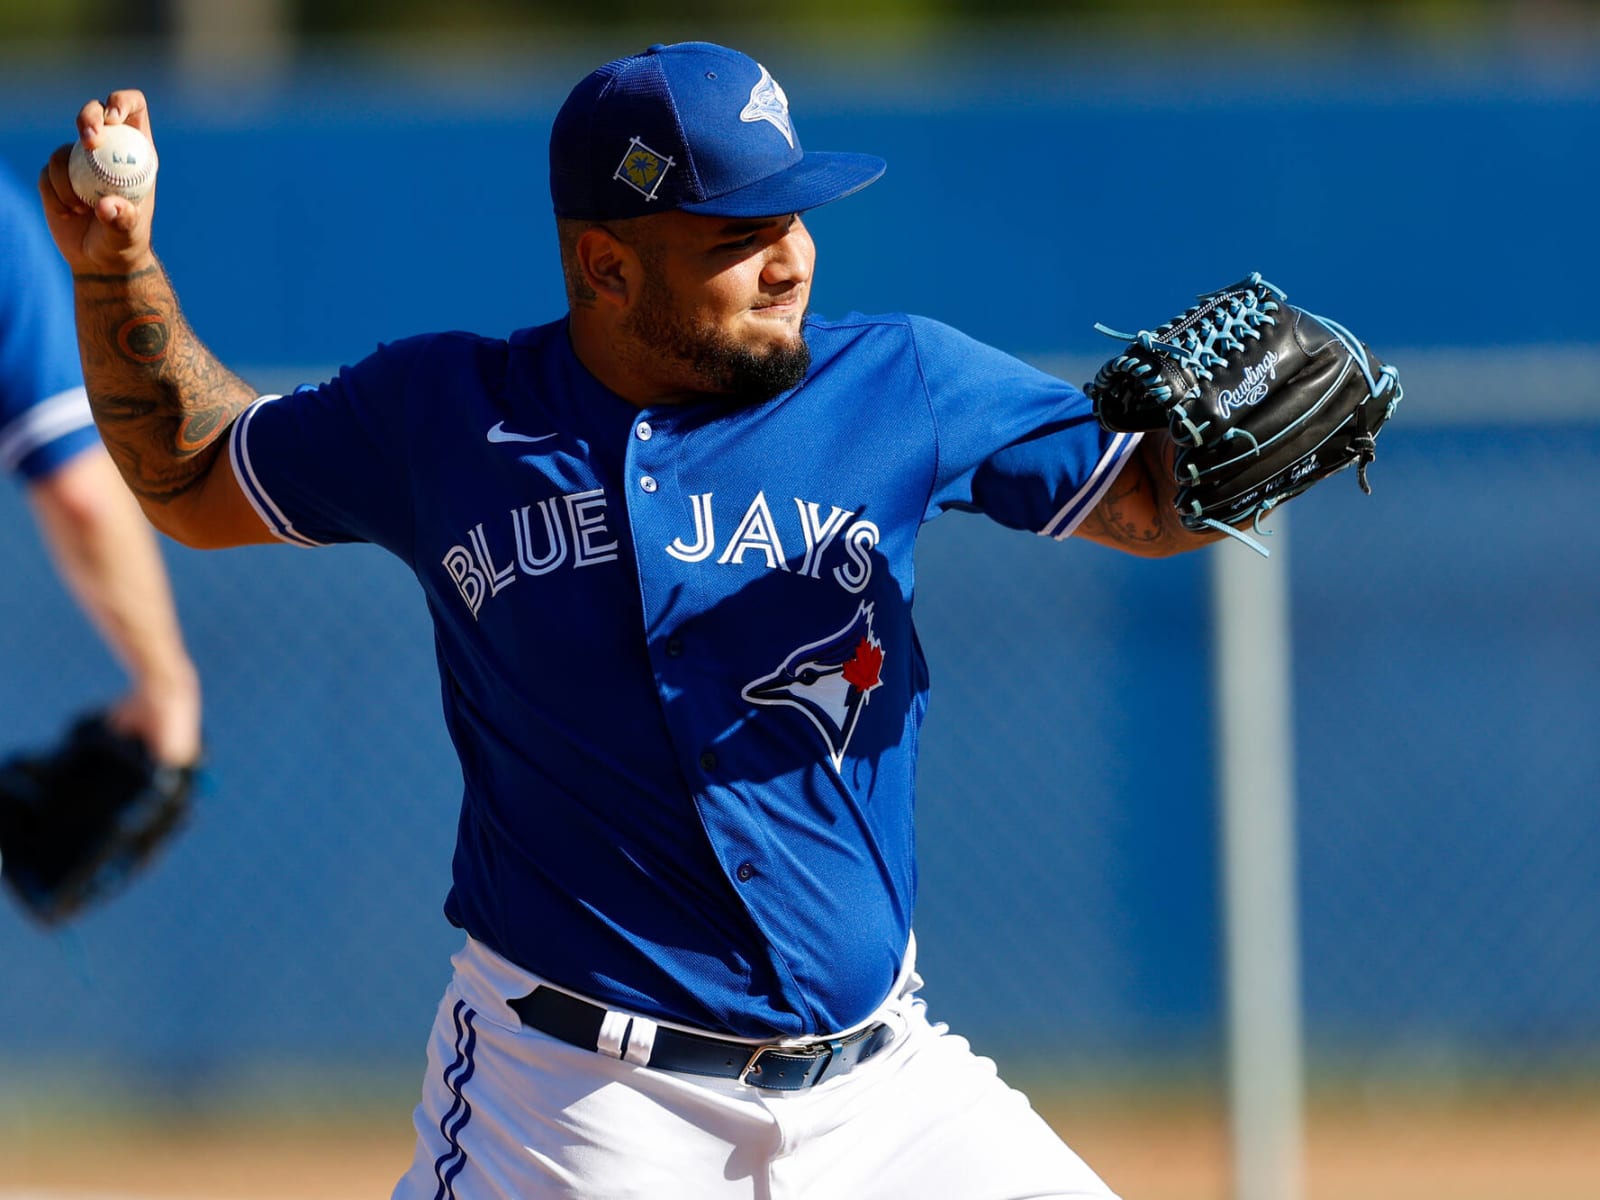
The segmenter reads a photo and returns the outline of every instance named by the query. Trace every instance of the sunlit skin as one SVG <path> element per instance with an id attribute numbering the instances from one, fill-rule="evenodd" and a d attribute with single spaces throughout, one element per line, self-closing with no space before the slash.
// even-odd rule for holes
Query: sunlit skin
<path id="1" fill-rule="evenodd" d="M 710 217 L 674 211 L 630 221 L 587 225 L 571 243 L 568 275 L 572 301 L 571 338 L 578 357 L 604 385 L 636 405 L 676 403 L 729 395 L 734 390 L 725 374 L 704 359 L 743 355 L 756 359 L 804 360 L 803 325 L 815 263 L 815 246 L 799 214 L 753 219 Z M 787 386 L 800 381 L 803 362 Z"/>

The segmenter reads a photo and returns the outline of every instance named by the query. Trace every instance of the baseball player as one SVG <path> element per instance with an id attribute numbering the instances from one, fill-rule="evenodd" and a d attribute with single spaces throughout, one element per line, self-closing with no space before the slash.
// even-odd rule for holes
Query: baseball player
<path id="1" fill-rule="evenodd" d="M 74 336 L 71 300 L 61 264 L 51 249 L 35 204 L 0 167 L 0 466 L 21 482 L 45 544 L 60 577 L 130 679 L 129 691 L 110 709 L 109 723 L 144 742 L 161 761 L 174 765 L 193 764 L 200 751 L 201 696 L 197 672 L 185 648 L 166 573 L 152 532 L 100 442 L 86 399 Z"/>
<path id="2" fill-rule="evenodd" d="M 63 146 L 40 175 L 44 210 L 74 273 L 90 396 L 105 436 L 156 526 L 188 545 L 377 543 L 413 568 L 434 622 L 443 709 L 465 781 L 446 917 L 465 933 L 429 1044 L 414 1160 L 395 1197 L 851 1198 L 1111 1197 L 1111 1191 L 965 1042 L 925 1013 L 914 959 L 913 773 L 929 678 L 912 624 L 913 552 L 921 525 L 954 508 L 1059 540 L 1075 535 L 1141 555 L 1165 555 L 1215 539 L 1175 520 L 1166 433 L 1107 432 L 1082 392 L 933 320 L 899 314 L 821 319 L 806 311 L 816 256 L 803 214 L 878 180 L 881 159 L 803 150 L 782 86 L 754 59 L 711 43 L 652 47 L 599 68 L 573 89 L 551 132 L 549 164 L 570 312 L 503 337 L 443 333 L 390 342 L 322 384 L 263 398 L 215 361 L 186 321 L 151 244 L 151 204 L 106 197 L 91 211 L 72 196 Z M 152 129 L 145 96 L 126 89 L 79 112 L 80 137 L 119 121 Z"/>

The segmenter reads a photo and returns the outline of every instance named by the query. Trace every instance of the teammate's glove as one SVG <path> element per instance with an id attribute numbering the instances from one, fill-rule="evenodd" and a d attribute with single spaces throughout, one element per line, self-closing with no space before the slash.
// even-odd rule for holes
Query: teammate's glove
<path id="1" fill-rule="evenodd" d="M 1097 330 L 1130 343 L 1103 366 L 1086 389 L 1101 425 L 1113 431 L 1169 430 L 1177 448 L 1172 471 L 1178 485 L 1176 503 L 1183 525 L 1190 530 L 1218 529 L 1240 537 L 1262 553 L 1266 550 L 1232 528 L 1248 520 L 1254 526 L 1267 511 L 1354 463 L 1362 490 L 1370 494 L 1365 469 L 1375 456 L 1375 437 L 1403 397 L 1395 367 L 1384 365 L 1342 325 L 1288 304 L 1283 291 L 1254 274 L 1237 284 L 1200 296 L 1198 304 L 1154 330 L 1128 335 L 1097 325 Z"/>
<path id="2" fill-rule="evenodd" d="M 197 768 L 159 765 L 141 740 L 112 730 L 100 712 L 79 719 L 60 742 L 38 754 L 15 756 L 0 765 L 0 873 L 28 914 L 47 925 L 70 919 L 86 906 L 109 895 L 145 865 L 186 816 Z"/>

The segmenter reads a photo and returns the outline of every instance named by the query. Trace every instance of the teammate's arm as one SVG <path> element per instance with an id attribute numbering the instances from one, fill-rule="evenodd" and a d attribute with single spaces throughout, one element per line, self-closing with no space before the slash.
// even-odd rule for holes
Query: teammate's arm
<path id="1" fill-rule="evenodd" d="M 63 582 L 129 676 L 131 690 L 112 707 L 113 727 L 139 737 L 162 763 L 180 765 L 192 764 L 200 754 L 201 697 L 198 673 L 185 648 L 168 578 L 153 534 L 106 453 L 96 444 L 27 485 L 27 497 L 46 547 Z"/>
<path id="2" fill-rule="evenodd" d="M 107 448 L 150 521 L 164 533 L 190 546 L 215 547 L 271 541 L 274 537 L 250 506 L 222 452 L 229 423 L 255 399 L 255 392 L 214 357 L 189 326 L 150 243 L 154 190 L 137 206 L 119 197 L 104 197 L 92 211 L 72 192 L 66 167 L 70 146 L 61 146 L 41 171 L 39 185 L 45 216 L 57 246 L 73 271 L 80 354 L 91 408 Z M 148 113 L 142 93 L 126 89 L 84 106 L 78 117 L 80 136 L 97 132 L 102 124 L 127 122 L 150 134 Z"/>
<path id="3" fill-rule="evenodd" d="M 1175 446 L 1166 434 L 1153 432 L 1144 434 L 1140 443 L 1100 502 L 1074 531 L 1076 536 L 1143 557 L 1164 557 L 1201 547 L 1226 536 L 1213 531 L 1193 533 L 1182 526 L 1174 503 L 1177 487 L 1171 472 Z"/>

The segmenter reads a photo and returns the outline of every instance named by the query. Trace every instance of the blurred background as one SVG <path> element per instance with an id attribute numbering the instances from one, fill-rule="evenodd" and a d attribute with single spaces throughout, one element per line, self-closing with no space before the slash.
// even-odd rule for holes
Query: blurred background
<path id="1" fill-rule="evenodd" d="M 819 0 L 778 13 L 730 3 L 561 0 L 0 1 L 0 162 L 29 182 L 86 99 L 129 85 L 148 92 L 162 164 L 155 241 L 200 336 L 263 392 L 321 378 L 385 340 L 438 327 L 504 334 L 563 308 L 543 157 L 551 118 L 570 85 L 595 65 L 654 41 L 722 39 L 765 62 L 786 89 L 805 146 L 879 152 L 891 167 L 877 187 L 807 218 L 820 247 L 817 311 L 919 311 L 1081 382 L 1112 349 L 1091 327 L 1153 325 L 1203 292 L 1258 269 L 1303 306 L 1341 318 L 1400 370 L 1407 398 L 1380 441 L 1371 498 L 1342 476 L 1297 503 L 1277 550 L 1288 577 L 1292 637 L 1295 887 L 1307 1196 L 1557 1200 L 1600 1196 L 1600 399 L 1593 159 L 1600 144 L 1600 14 L 1588 3 L 1049 3 L 1038 0 Z M 441 724 L 426 615 L 413 581 L 380 551 L 267 547 L 203 554 L 165 545 L 182 615 L 206 687 L 210 785 L 190 830 L 137 888 L 63 934 L 45 934 L 0 907 L 0 1198 L 60 1196 L 116 1184 L 128 1195 L 385 1196 L 406 1161 L 425 1034 L 459 937 L 442 916 L 460 779 Z M 1085 544 L 1057 545 L 952 515 L 925 531 L 916 611 L 935 680 L 921 775 L 919 940 L 930 1008 L 988 1053 L 1128 1200 L 1217 1200 L 1230 1194 L 1227 1031 L 1207 555 L 1147 564 Z M 15 486 L 0 492 L 0 752 L 49 741 L 71 715 L 117 692 L 121 677 L 53 577 Z"/>

